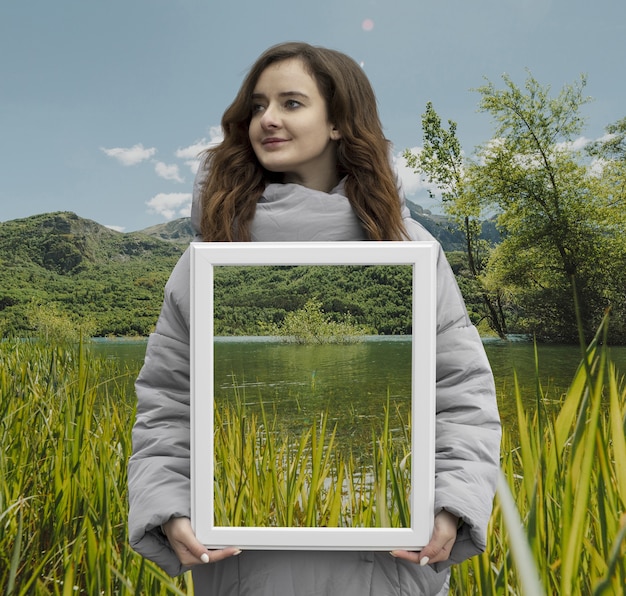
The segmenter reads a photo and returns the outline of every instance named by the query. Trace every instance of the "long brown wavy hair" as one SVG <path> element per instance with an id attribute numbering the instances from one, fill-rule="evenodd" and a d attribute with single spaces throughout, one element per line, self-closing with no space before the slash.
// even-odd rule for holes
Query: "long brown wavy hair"
<path id="1" fill-rule="evenodd" d="M 396 180 L 389 161 L 389 143 L 384 136 L 372 87 L 362 69 L 353 59 L 338 51 L 296 42 L 274 45 L 260 56 L 247 75 L 235 99 L 222 116 L 223 142 L 206 151 L 204 167 L 209 169 L 209 176 L 201 191 L 202 205 L 201 231 L 204 241 L 250 241 L 249 225 L 254 215 L 257 202 L 268 183 L 282 182 L 282 174 L 270 172 L 261 166 L 251 146 L 248 130 L 252 115 L 252 94 L 262 72 L 272 64 L 291 59 L 300 59 L 306 70 L 315 80 L 326 103 L 329 121 L 339 130 L 341 137 L 337 142 L 337 167 L 339 178 L 346 178 L 345 193 L 370 240 L 401 240 L 406 238 Z"/>

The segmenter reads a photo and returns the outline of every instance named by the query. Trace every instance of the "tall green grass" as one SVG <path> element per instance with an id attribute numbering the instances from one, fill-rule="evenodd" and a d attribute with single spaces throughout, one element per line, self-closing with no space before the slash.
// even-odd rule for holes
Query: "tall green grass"
<path id="1" fill-rule="evenodd" d="M 184 594 L 188 577 L 173 582 L 160 570 L 132 552 L 128 545 L 126 527 L 126 462 L 131 450 L 130 433 L 133 417 L 132 400 L 125 394 L 126 380 L 114 364 L 91 356 L 85 348 L 54 347 L 39 343 L 5 341 L 0 343 L 0 563 L 0 594 L 28 594 Z"/>
<path id="2" fill-rule="evenodd" d="M 6 341 L 0 343 L 0 594 L 193 594 L 189 575 L 173 580 L 127 547 L 126 516 L 126 463 L 130 453 L 130 433 L 133 417 L 132 396 L 127 395 L 127 377 L 138 371 L 119 371 L 117 364 L 91 356 L 88 349 Z M 487 552 L 453 569 L 452 594 L 535 594 L 537 588 L 525 587 L 533 575 L 545 594 L 622 594 L 626 581 L 626 390 L 623 381 L 598 340 L 591 345 L 557 412 L 549 415 L 544 405 L 547 396 L 537 387 L 537 407 L 530 411 L 523 407 L 519 390 L 501 398 L 518 400 L 518 428 L 504 429 L 502 469 L 505 482 L 501 483 L 489 529 Z M 333 434 L 324 418 L 313 427 L 302 450 L 310 458 L 303 477 L 293 465 L 300 449 L 276 443 L 275 449 L 285 449 L 283 456 L 272 459 L 290 464 L 259 490 L 264 495 L 278 489 L 301 495 L 304 483 L 345 484 L 348 478 L 358 495 L 360 477 L 347 457 L 337 469 L 344 478 L 325 476 Z M 337 496 L 325 491 L 313 504 L 300 497 L 283 514 L 324 523 L 339 519 Z M 226 419 L 218 428 L 227 429 L 244 461 L 252 444 Z M 402 468 L 400 453 L 381 467 L 386 475 Z M 240 488 L 223 499 L 244 498 Z M 267 481 L 267 474 L 259 473 L 258 482 Z M 380 452 L 392 452 L 378 441 Z M 511 495 L 516 506 L 511 512 Z"/>
<path id="3" fill-rule="evenodd" d="M 405 434 L 401 440 L 394 440 L 390 426 L 390 405 L 388 396 L 381 432 L 377 434 L 372 430 L 372 457 L 369 465 L 357 461 L 351 451 L 339 448 L 335 427 L 329 432 L 327 413 L 321 413 L 319 421 L 298 436 L 282 433 L 277 424 L 278 412 L 274 411 L 270 418 L 261 400 L 259 414 L 249 411 L 237 390 L 234 405 L 221 406 L 215 410 L 215 525 L 232 526 L 284 527 L 409 527 L 410 461 L 409 421 L 398 417 Z"/>
<path id="4" fill-rule="evenodd" d="M 556 413 L 548 414 L 544 406 L 547 397 L 541 386 L 537 385 L 537 405 L 532 415 L 524 408 L 518 386 L 512 398 L 517 402 L 518 429 L 504 429 L 502 469 L 506 482 L 501 482 L 489 528 L 486 552 L 454 569 L 451 594 L 542 594 L 611 596 L 624 594 L 626 589 L 626 392 L 624 381 L 608 358 L 604 342 L 599 335 L 589 347 Z M 512 495 L 520 517 L 506 509 Z"/>

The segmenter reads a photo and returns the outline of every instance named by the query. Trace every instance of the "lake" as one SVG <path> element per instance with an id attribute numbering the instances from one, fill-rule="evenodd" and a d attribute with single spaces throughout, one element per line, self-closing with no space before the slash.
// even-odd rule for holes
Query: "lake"
<path id="1" fill-rule="evenodd" d="M 410 342 L 397 338 L 383 338 L 356 344 L 315 346 L 269 343 L 261 338 L 232 338 L 232 341 L 220 341 L 216 353 L 216 384 L 225 389 L 236 385 L 245 392 L 249 401 L 256 399 L 259 393 L 259 378 L 265 375 L 274 386 L 274 392 L 281 391 L 295 404 L 306 409 L 308 402 L 319 400 L 321 396 L 344 403 L 340 412 L 355 412 L 351 405 L 353 397 L 348 400 L 346 396 L 386 395 L 388 389 L 392 398 L 403 392 L 407 381 L 407 364 L 410 358 Z M 518 340 L 508 341 L 485 339 L 484 345 L 494 373 L 503 424 L 515 425 L 514 376 L 516 371 L 525 404 L 532 409 L 536 405 L 535 350 L 531 342 Z M 539 379 L 544 391 L 547 407 L 555 407 L 568 387 L 581 359 L 579 346 L 541 344 L 537 346 Z M 146 340 L 96 340 L 91 344 L 94 353 L 121 362 L 128 370 L 129 390 L 144 359 Z M 626 346 L 610 347 L 610 356 L 621 373 L 626 373 Z"/>

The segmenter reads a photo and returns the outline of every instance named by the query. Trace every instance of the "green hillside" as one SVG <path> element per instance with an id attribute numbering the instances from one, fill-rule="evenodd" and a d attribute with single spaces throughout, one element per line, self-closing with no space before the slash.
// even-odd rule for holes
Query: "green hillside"
<path id="1" fill-rule="evenodd" d="M 0 329 L 3 335 L 29 335 L 33 330 L 33 312 L 39 305 L 48 311 L 67 316 L 78 324 L 82 321 L 93 323 L 96 335 L 145 335 L 152 329 L 161 306 L 164 283 L 182 251 L 181 246 L 141 233 L 120 233 L 69 212 L 58 212 L 0 223 Z"/>
<path id="2" fill-rule="evenodd" d="M 194 235 L 188 217 L 132 233 L 120 233 L 70 212 L 56 212 L 0 223 L 0 336 L 29 336 L 60 320 L 77 329 L 82 327 L 92 336 L 143 336 L 152 332 L 161 307 L 164 286 L 174 265 Z M 387 289 L 372 291 L 365 287 L 372 279 L 389 277 L 389 272 L 376 273 L 345 269 L 338 273 L 293 271 L 291 267 L 229 273 L 228 281 L 215 291 L 220 300 L 218 312 L 220 332 L 243 334 L 259 332 L 258 322 L 279 323 L 288 311 L 301 308 L 308 297 L 315 297 L 322 301 L 324 309 L 338 320 L 347 316 L 355 317 L 359 322 L 383 333 L 406 333 L 410 325 L 406 287 L 399 289 L 399 282 L 392 273 Z M 450 227 L 445 218 L 434 216 L 410 204 L 413 217 L 425 225 L 442 243 L 445 250 L 456 250 L 461 243 L 459 232 Z M 453 252 L 451 262 L 462 279 L 462 260 Z"/>

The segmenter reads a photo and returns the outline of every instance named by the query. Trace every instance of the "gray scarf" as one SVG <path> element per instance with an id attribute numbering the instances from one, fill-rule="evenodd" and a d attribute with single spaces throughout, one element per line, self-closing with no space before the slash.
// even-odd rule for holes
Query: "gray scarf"
<path id="1" fill-rule="evenodd" d="M 356 241 L 367 240 L 358 218 L 353 211 L 345 194 L 343 179 L 339 184 L 328 193 L 311 189 L 297 184 L 269 183 L 257 204 L 256 212 L 250 226 L 251 240 L 259 242 L 308 241 Z M 194 185 L 191 221 L 197 240 L 201 240 L 200 233 L 201 210 L 200 203 L 200 189 L 207 176 L 206 170 L 199 170 Z M 411 215 L 402 198 L 403 215 L 406 224 Z"/>

